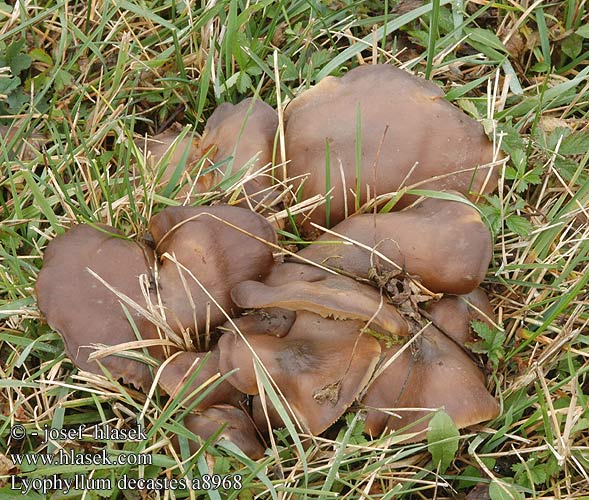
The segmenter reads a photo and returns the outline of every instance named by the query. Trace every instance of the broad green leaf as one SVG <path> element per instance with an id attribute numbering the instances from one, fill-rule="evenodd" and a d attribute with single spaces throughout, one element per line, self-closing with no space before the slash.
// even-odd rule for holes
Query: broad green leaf
<path id="1" fill-rule="evenodd" d="M 13 9 L 13 7 L 9 5 L 4 2 L 0 2 L 0 18 L 4 16 L 7 16 L 12 13 Z"/>
<path id="2" fill-rule="evenodd" d="M 490 485 L 489 489 L 489 493 L 491 500 L 523 500 L 524 498 L 523 494 L 516 490 L 514 486 L 506 482 L 497 480 L 493 480 Z"/>
<path id="3" fill-rule="evenodd" d="M 477 42 L 491 48 L 495 49 L 504 53 L 508 53 L 505 47 L 499 38 L 496 34 L 488 30 L 479 28 L 478 28 L 464 30 L 469 34 L 469 39 L 472 41 Z"/>
<path id="4" fill-rule="evenodd" d="M 33 48 L 29 53 L 29 55 L 34 61 L 38 61 L 46 64 L 51 67 L 54 65 L 54 61 L 50 55 L 42 49 L 38 48 Z"/>
<path id="5" fill-rule="evenodd" d="M 17 75 L 31 66 L 32 60 L 30 56 L 26 54 L 18 54 L 11 59 L 10 64 L 11 71 L 13 75 Z"/>
<path id="6" fill-rule="evenodd" d="M 584 38 L 589 38 L 589 24 L 584 24 L 586 25 L 581 26 L 575 33 L 580 36 Z"/>
<path id="7" fill-rule="evenodd" d="M 561 47 L 563 52 L 572 59 L 576 58 L 580 54 L 582 50 L 582 37 L 575 33 L 571 33 L 562 43 Z"/>
<path id="8" fill-rule="evenodd" d="M 589 151 L 589 131 L 583 131 L 579 132 L 575 132 L 567 136 L 562 140 L 559 151 L 560 154 L 567 155 L 584 154 Z"/>
<path id="9" fill-rule="evenodd" d="M 530 222 L 526 219 L 522 217 L 514 215 L 511 215 L 505 220 L 507 228 L 522 237 L 527 235 L 531 232 L 532 228 Z"/>
<path id="10" fill-rule="evenodd" d="M 454 460 L 459 444 L 459 432 L 453 420 L 448 414 L 443 411 L 438 411 L 433 417 L 430 422 L 427 434 L 428 450 L 432 457 L 433 462 L 439 473 L 444 473 Z"/>

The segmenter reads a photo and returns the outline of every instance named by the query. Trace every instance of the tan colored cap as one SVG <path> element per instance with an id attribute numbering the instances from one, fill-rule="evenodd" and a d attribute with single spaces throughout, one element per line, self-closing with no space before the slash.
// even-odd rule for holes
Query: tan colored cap
<path id="1" fill-rule="evenodd" d="M 332 226 L 344 219 L 346 199 L 349 215 L 354 212 L 357 169 L 357 151 L 361 149 L 360 182 L 359 196 L 362 204 L 366 201 L 367 186 L 372 197 L 419 183 L 419 189 L 456 190 L 465 194 L 491 191 L 496 188 L 498 172 L 481 166 L 493 161 L 493 147 L 480 124 L 444 99 L 444 94 L 437 85 L 389 65 L 365 65 L 353 69 L 341 78 L 327 77 L 292 101 L 285 110 L 285 138 L 289 178 L 310 174 L 303 187 L 303 200 L 326 192 L 326 143 L 329 143 L 331 201 L 330 206 L 330 221 Z M 324 226 L 326 222 L 325 205 L 311 213 L 310 220 Z M 398 209 L 410 202 L 410 198 L 401 200 Z M 361 132 L 361 145 L 356 139 L 359 128 Z"/>
<path id="2" fill-rule="evenodd" d="M 311 261 L 334 267 L 363 278 L 369 277 L 372 270 L 382 275 L 391 272 L 396 273 L 400 269 L 409 275 L 416 277 L 431 291 L 461 294 L 470 293 L 484 280 L 492 255 L 492 243 L 489 231 L 482 221 L 477 210 L 464 203 L 433 198 L 426 198 L 416 206 L 400 212 L 358 215 L 349 218 L 334 227 L 332 231 L 343 237 L 326 233 L 308 247 L 300 251 L 297 255 Z M 397 265 L 393 265 L 374 253 L 375 250 Z M 363 245 L 351 244 L 350 239 Z"/>

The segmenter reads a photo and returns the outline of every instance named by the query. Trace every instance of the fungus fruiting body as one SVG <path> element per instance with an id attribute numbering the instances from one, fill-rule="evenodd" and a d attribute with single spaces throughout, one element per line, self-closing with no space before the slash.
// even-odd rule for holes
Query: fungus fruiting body
<path id="1" fill-rule="evenodd" d="M 442 92 L 436 85 L 389 65 L 367 65 L 353 69 L 341 78 L 327 77 L 295 98 L 285 109 L 285 137 L 289 177 L 306 176 L 303 186 L 303 200 L 330 191 L 329 219 L 332 225 L 355 211 L 355 204 L 367 202 L 367 189 L 372 197 L 415 185 L 421 189 L 454 190 L 467 194 L 493 191 L 497 182 L 497 171 L 487 165 L 494 160 L 492 143 L 488 140 L 481 125 L 445 100 Z M 309 215 L 309 221 L 325 226 L 327 219 L 325 207 L 320 207 Z M 408 196 L 398 204 L 399 208 L 410 202 Z M 357 144 L 357 133 L 361 130 L 361 143 Z M 357 160 L 357 151 L 361 152 L 360 166 Z M 307 232 L 313 229 L 305 224 Z"/>
<path id="2" fill-rule="evenodd" d="M 297 311 L 295 320 L 287 335 L 279 338 L 268 335 L 237 319 L 234 323 L 245 337 L 239 336 L 231 324 L 224 325 L 229 331 L 219 339 L 220 357 L 219 366 L 222 373 L 228 373 L 239 367 L 237 372 L 228 377 L 229 382 L 246 394 L 258 394 L 258 388 L 254 359 L 259 359 L 279 388 L 297 417 L 305 429 L 316 435 L 324 431 L 344 413 L 367 383 L 380 356 L 380 347 L 377 341 L 366 333 L 362 333 L 363 323 L 359 321 L 327 319 L 308 311 Z"/>
<path id="3" fill-rule="evenodd" d="M 240 197 L 241 205 L 246 207 L 271 201 L 274 194 L 272 168 L 273 146 L 278 124 L 277 112 L 264 102 L 249 98 L 236 105 L 228 103 L 221 104 L 208 119 L 202 137 L 197 134 L 183 133 L 177 124 L 154 136 L 137 141 L 138 145 L 146 150 L 147 160 L 152 167 L 165 160 L 166 166 L 160 179 L 160 183 L 166 183 L 176 175 L 183 187 L 178 194 L 179 198 L 195 199 L 196 195 L 209 191 L 226 177 L 236 176 L 246 179 L 242 186 L 244 196 Z"/>
<path id="4" fill-rule="evenodd" d="M 164 367 L 159 379 L 159 384 L 169 396 L 176 396 L 182 391 L 184 396 L 181 402 L 183 406 L 189 407 L 196 403 L 195 410 L 202 410 L 217 404 L 230 404 L 237 407 L 244 396 L 236 388 L 224 380 L 216 382 L 219 377 L 219 351 L 216 347 L 210 353 L 183 352 L 177 353 Z M 200 397 L 205 391 L 209 393 L 204 398 Z M 198 391 L 197 396 L 192 394 Z M 197 390 L 203 388 L 202 392 Z"/>
<path id="5" fill-rule="evenodd" d="M 278 125 L 278 115 L 274 109 L 262 101 L 248 98 L 235 105 L 228 103 L 224 103 L 217 107 L 207 122 L 201 142 L 201 147 L 203 151 L 213 150 L 208 160 L 216 164 L 225 161 L 220 170 L 227 176 L 238 173 L 242 169 L 246 169 L 248 173 L 257 173 L 249 177 L 243 186 L 244 194 L 252 205 L 272 199 L 272 163 L 275 136 Z M 240 206 L 248 206 L 244 199 Z"/>
<path id="6" fill-rule="evenodd" d="M 88 356 L 99 346 L 116 346 L 144 339 L 159 339 L 156 328 L 138 308 L 147 309 L 149 299 L 146 291 L 151 274 L 150 261 L 150 250 L 134 242 L 127 240 L 115 229 L 102 225 L 96 228 L 85 225 L 77 225 L 51 242 L 45 251 L 43 268 L 40 273 L 36 285 L 37 302 L 49 325 L 61 334 L 69 357 L 79 368 L 99 374 L 103 373 L 97 361 L 89 361 Z M 149 366 L 143 362 L 130 358 L 131 353 L 122 352 L 102 358 L 100 362 L 115 379 L 122 378 L 125 382 L 147 389 L 152 379 Z M 164 353 L 162 349 L 153 347 L 149 351 L 163 360 Z M 139 308 L 125 301 L 122 296 L 134 302 Z M 142 289 L 140 280 L 143 275 L 146 286 Z"/>
<path id="7" fill-rule="evenodd" d="M 242 282 L 232 290 L 232 297 L 237 304 L 244 308 L 259 308 L 276 307 L 294 311 L 308 311 L 318 314 L 323 317 L 330 317 L 336 319 L 354 319 L 369 322 L 395 335 L 407 335 L 407 325 L 403 319 L 394 307 L 386 303 L 377 290 L 346 277 L 340 276 L 335 276 L 312 282 L 302 281 L 297 281 L 275 286 L 269 286 L 262 283 L 251 281 Z"/>
<path id="8" fill-rule="evenodd" d="M 156 373 L 159 388 L 187 411 L 184 425 L 205 440 L 216 435 L 231 440 L 253 459 L 264 455 L 257 434 L 280 425 L 285 414 L 297 421 L 305 432 L 316 435 L 325 431 L 349 409 L 360 406 L 366 410 L 366 432 L 375 435 L 387 430 L 414 432 L 412 439 L 422 439 L 430 412 L 443 407 L 461 428 L 496 416 L 499 407 L 485 386 L 485 377 L 464 346 L 471 340 L 471 320 L 494 322 L 486 294 L 477 287 L 483 282 L 492 254 L 491 236 L 472 203 L 460 194 L 484 193 L 494 189 L 493 149 L 480 126 L 444 100 L 439 88 L 396 69 L 379 65 L 352 70 L 341 79 L 329 77 L 291 102 L 286 111 L 286 148 L 289 176 L 306 179 L 301 191 L 304 198 L 329 191 L 331 213 L 317 207 L 302 224 L 303 232 L 319 231 L 328 219 L 337 225 L 284 262 L 276 263 L 277 234 L 265 218 L 244 206 L 264 211 L 268 196 L 278 190 L 266 168 L 272 165 L 277 123 L 276 111 L 257 99 L 219 106 L 210 117 L 201 136 L 187 134 L 178 141 L 175 128 L 146 141 L 153 161 L 168 161 L 160 181 L 177 182 L 182 160 L 189 169 L 180 175 L 185 202 L 197 203 L 195 195 L 246 168 L 241 186 L 243 197 L 229 197 L 241 207 L 225 205 L 166 208 L 149 220 L 152 247 L 130 241 L 111 227 L 78 225 L 49 244 L 36 287 L 39 307 L 50 325 L 63 335 L 67 353 L 79 368 L 101 374 L 101 365 L 115 378 L 148 390 Z M 369 197 L 414 184 L 446 193 L 419 201 L 405 195 L 392 213 L 350 214 Z M 268 378 L 287 413 L 278 410 L 262 391 Z M 88 356 L 100 346 L 109 346 L 108 355 Z M 254 420 L 247 414 L 249 395 Z M 214 344 L 201 347 L 202 337 Z"/>
<path id="9" fill-rule="evenodd" d="M 401 271 L 416 278 L 431 291 L 459 294 L 469 293 L 483 281 L 492 253 L 492 243 L 489 231 L 482 221 L 476 209 L 464 202 L 432 198 L 427 198 L 415 206 L 401 212 L 355 215 L 337 225 L 328 233 L 321 236 L 311 245 L 298 253 L 299 257 L 330 267 L 343 270 L 359 278 L 368 278 L 372 271 L 382 275 L 389 273 L 397 274 Z"/>
<path id="10" fill-rule="evenodd" d="M 255 429 L 250 418 L 240 409 L 226 404 L 211 406 L 199 414 L 189 414 L 184 419 L 184 424 L 189 430 L 202 439 L 206 440 L 218 434 L 217 440 L 225 439 L 235 444 L 249 457 L 256 460 L 263 457 L 265 449 L 257 438 Z M 190 441 L 191 453 L 196 453 L 199 449 Z M 176 447 L 179 448 L 177 441 Z"/>
<path id="11" fill-rule="evenodd" d="M 247 279 L 263 279 L 273 266 L 272 247 L 267 244 L 274 244 L 276 238 L 273 228 L 259 215 L 246 209 L 226 206 L 192 208 L 188 207 L 168 208 L 151 219 L 150 226 L 160 263 L 159 272 L 160 292 L 170 326 L 177 332 L 190 328 L 193 332 L 204 331 L 207 326 L 213 328 L 226 321 L 226 314 L 239 313 L 231 299 L 230 293 L 233 286 Z"/>
<path id="12" fill-rule="evenodd" d="M 457 427 L 461 428 L 492 419 L 498 415 L 499 405 L 487 390 L 483 373 L 459 345 L 431 325 L 417 339 L 412 349 L 404 349 L 400 346 L 393 346 L 385 351 L 384 363 L 396 356 L 393 362 L 372 382 L 362 401 L 369 409 L 365 424 L 365 431 L 373 435 L 380 435 L 385 429 L 392 430 L 404 429 L 408 432 L 418 434 L 411 439 L 418 440 L 424 437 L 423 432 L 427 427 L 429 414 L 438 409 L 442 409 L 451 416 Z M 387 412 L 394 412 L 390 417 Z"/>

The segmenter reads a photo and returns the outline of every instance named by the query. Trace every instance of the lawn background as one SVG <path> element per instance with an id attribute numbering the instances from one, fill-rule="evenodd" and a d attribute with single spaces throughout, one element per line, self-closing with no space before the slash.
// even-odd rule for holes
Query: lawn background
<path id="1" fill-rule="evenodd" d="M 210 498 L 373 498 L 453 498 L 466 495 L 479 482 L 494 498 L 576 498 L 589 495 L 589 334 L 589 212 L 589 120 L 589 16 L 584 2 L 511 0 L 362 2 L 335 0 L 177 2 L 173 1 L 34 1 L 0 3 L 0 124 L 10 128 L 0 136 L 0 498 L 10 498 L 10 475 L 86 474 L 90 477 L 155 476 L 166 470 L 169 474 L 242 473 L 244 490 L 209 492 Z M 258 464 L 240 456 L 230 445 L 220 445 L 185 461 L 172 455 L 168 438 L 185 430 L 168 416 L 179 413 L 175 406 L 115 384 L 79 375 L 65 356 L 61 338 L 46 325 L 36 307 L 33 289 L 46 244 L 74 222 L 105 222 L 136 238 L 143 235 L 150 215 L 173 203 L 174 184 L 154 193 L 152 178 L 132 138 L 160 131 L 176 121 L 200 133 L 216 105 L 257 95 L 271 105 L 283 104 L 327 75 L 340 75 L 353 66 L 376 62 L 393 64 L 436 81 L 454 104 L 481 122 L 509 156 L 497 191 L 479 204 L 494 237 L 494 256 L 485 283 L 502 329 L 482 332 L 483 357 L 490 371 L 489 386 L 502 405 L 500 418 L 463 434 L 445 472 L 440 471 L 426 443 L 399 445 L 393 436 L 371 441 L 362 435 L 358 414 L 348 413 L 342 426 L 301 453 L 299 437 L 288 431 L 277 431 L 275 449 Z M 29 429 L 134 419 L 142 411 L 150 440 L 123 446 L 105 444 L 112 453 L 150 451 L 155 464 L 150 467 L 120 469 L 61 466 L 34 471 L 18 470 L 1 458 L 3 452 L 53 452 L 56 446 L 32 438 L 16 443 L 9 439 L 10 427 L 21 422 Z M 84 498 L 140 498 L 140 491 L 85 492 Z M 147 498 L 189 498 L 201 495 L 194 492 L 147 493 Z M 67 444 L 81 452 L 91 446 L 89 440 Z M 143 178 L 138 187 L 130 181 L 130 171 Z"/>

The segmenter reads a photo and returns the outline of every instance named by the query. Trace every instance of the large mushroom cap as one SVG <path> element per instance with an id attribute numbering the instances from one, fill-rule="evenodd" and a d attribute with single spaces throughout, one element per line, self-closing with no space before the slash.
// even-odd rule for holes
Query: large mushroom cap
<path id="1" fill-rule="evenodd" d="M 108 226 L 102 226 L 98 229 L 85 225 L 78 225 L 53 240 L 45 250 L 44 263 L 36 284 L 38 306 L 50 325 L 62 335 L 68 355 L 75 365 L 82 369 L 99 374 L 103 373 L 96 361 L 88 361 L 88 357 L 94 350 L 91 345 L 113 346 L 138 340 L 132 326 L 125 313 L 125 307 L 143 339 L 158 339 L 156 327 L 146 319 L 142 313 L 118 296 L 88 271 L 89 268 L 119 293 L 146 309 L 147 303 L 140 285 L 140 276 L 151 277 L 151 272 L 147 256 L 148 250 L 136 243 L 124 239 L 119 232 Z M 100 361 L 113 377 L 145 389 L 149 388 L 152 378 L 150 370 L 145 363 L 126 357 L 122 354 L 106 356 Z M 149 353 L 163 360 L 163 349 L 152 348 Z"/>
<path id="2" fill-rule="evenodd" d="M 323 235 L 310 246 L 300 251 L 297 255 L 308 260 L 341 269 L 360 277 L 369 277 L 371 269 L 380 274 L 402 270 L 411 276 L 416 276 L 430 291 L 462 294 L 469 293 L 483 281 L 492 255 L 492 243 L 489 231 L 482 221 L 476 209 L 465 203 L 433 198 L 427 198 L 415 206 L 400 212 L 356 215 L 345 220 L 333 228 L 333 232 L 341 237 L 328 233 Z M 374 251 L 383 255 L 397 265 L 392 265 Z M 352 244 L 350 240 L 361 244 Z"/>
<path id="3" fill-rule="evenodd" d="M 360 186 L 359 193 L 362 204 L 365 200 L 368 185 L 372 196 L 398 190 L 401 186 L 410 186 L 420 182 L 419 189 L 456 190 L 465 194 L 492 191 L 497 186 L 497 172 L 481 166 L 493 162 L 493 146 L 486 136 L 481 125 L 445 100 L 442 92 L 436 85 L 389 65 L 373 65 L 356 67 L 341 78 L 328 77 L 293 100 L 285 109 L 285 138 L 289 177 L 310 174 L 303 187 L 303 200 L 326 192 L 326 142 L 329 143 L 331 203 L 330 208 L 330 224 L 340 222 L 346 214 L 345 205 L 346 199 L 348 213 L 354 213 L 357 167 L 357 150 L 361 147 Z M 326 222 L 325 206 L 311 213 L 310 220 L 324 226 Z M 361 144 L 357 144 L 357 130 L 361 128 Z M 404 199 L 399 207 L 410 201 Z"/>
<path id="4" fill-rule="evenodd" d="M 371 336 L 361 331 L 365 323 L 350 320 L 344 321 L 326 319 L 305 311 L 298 311 L 296 319 L 288 335 L 282 338 L 273 337 L 255 330 L 246 331 L 240 319 L 234 321 L 281 391 L 302 425 L 311 433 L 316 435 L 324 431 L 344 413 L 367 382 L 380 355 L 380 344 Z M 219 366 L 223 374 L 239 368 L 238 372 L 230 375 L 229 381 L 241 391 L 250 394 L 258 394 L 253 355 L 250 349 L 240 335 L 233 331 L 224 334 L 219 340 L 220 356 Z M 225 328 L 232 329 L 232 325 L 226 324 Z"/>
<path id="5" fill-rule="evenodd" d="M 222 172 L 234 174 L 247 165 L 248 172 L 257 172 L 267 166 L 271 168 L 274 146 L 274 142 L 278 125 L 278 115 L 274 109 L 262 101 L 249 98 L 235 105 L 228 103 L 224 103 L 217 107 L 208 120 L 202 137 L 201 146 L 203 152 L 214 148 L 210 160 L 217 163 L 230 159 L 228 163 L 222 166 Z M 262 201 L 265 197 L 269 197 L 272 184 L 272 173 L 270 169 L 260 173 L 244 184 L 245 195 L 252 197 L 257 202 Z"/>
<path id="6" fill-rule="evenodd" d="M 407 427 L 408 432 L 420 433 L 412 439 L 423 439 L 421 432 L 427 428 L 427 416 L 434 410 L 443 408 L 454 421 L 458 429 L 495 418 L 500 410 L 497 403 L 486 388 L 484 375 L 465 352 L 457 344 L 434 327 L 429 325 L 416 341 L 413 349 L 406 348 L 399 354 L 401 347 L 395 346 L 385 351 L 384 364 L 394 356 L 398 356 L 369 386 L 362 401 L 367 407 L 393 410 L 399 416 L 388 416 L 384 411 L 368 410 L 364 431 L 373 435 L 379 435 L 384 429 L 395 430 Z"/>
<path id="7" fill-rule="evenodd" d="M 246 209 L 226 206 L 192 208 L 188 207 L 168 208 L 151 219 L 150 228 L 160 260 L 159 279 L 162 301 L 168 312 L 168 322 L 178 334 L 183 329 L 204 332 L 208 323 L 212 329 L 224 322 L 226 318 L 222 310 L 229 314 L 238 312 L 230 297 L 230 290 L 240 281 L 263 279 L 273 265 L 272 247 L 266 243 L 274 244 L 276 240 L 275 232 L 263 217 Z"/>
<path id="8" fill-rule="evenodd" d="M 159 384 L 169 396 L 176 396 L 188 383 L 189 386 L 184 393 L 182 405 L 188 407 L 214 384 L 216 379 L 220 377 L 218 365 L 219 359 L 219 350 L 216 348 L 211 351 L 207 358 L 207 353 L 185 352 L 178 353 L 163 369 L 159 379 Z M 201 410 L 213 405 L 225 403 L 237 406 L 241 400 L 243 395 L 224 379 L 195 406 L 195 410 Z M 195 395 L 190 397 L 198 388 L 202 389 Z"/>
<path id="9" fill-rule="evenodd" d="M 217 433 L 223 427 L 217 440 L 224 439 L 230 441 L 240 448 L 248 457 L 257 460 L 264 456 L 264 448 L 259 441 L 257 437 L 257 433 L 250 418 L 241 410 L 230 405 L 216 405 L 208 408 L 198 415 L 187 415 L 184 419 L 184 425 L 192 432 L 204 440 L 208 439 Z M 196 453 L 198 449 L 191 440 L 190 445 L 191 453 Z"/>

